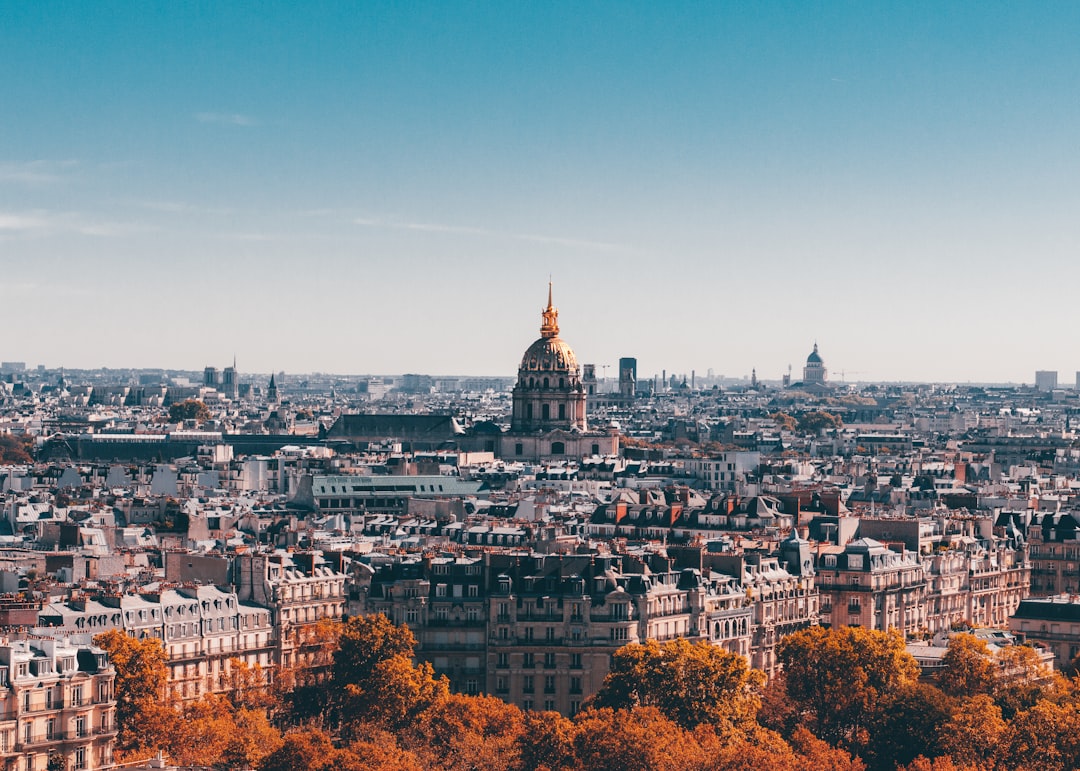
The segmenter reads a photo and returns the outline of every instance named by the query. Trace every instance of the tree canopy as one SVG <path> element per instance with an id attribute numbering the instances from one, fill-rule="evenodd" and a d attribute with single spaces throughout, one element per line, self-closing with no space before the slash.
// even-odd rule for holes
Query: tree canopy
<path id="1" fill-rule="evenodd" d="M 168 413 L 169 420 L 173 422 L 181 422 L 187 420 L 205 421 L 211 417 L 210 411 L 205 404 L 201 401 L 193 399 L 189 399 L 170 405 Z"/>
<path id="2" fill-rule="evenodd" d="M 655 706 L 669 718 L 685 728 L 691 729 L 702 723 L 729 726 L 742 725 L 754 720 L 760 705 L 760 693 L 765 681 L 762 673 L 750 669 L 743 657 L 706 642 L 694 644 L 684 639 L 677 639 L 663 644 L 650 640 L 642 644 L 625 645 L 613 654 L 610 671 L 591 703 L 596 708 L 626 709 L 637 706 Z"/>

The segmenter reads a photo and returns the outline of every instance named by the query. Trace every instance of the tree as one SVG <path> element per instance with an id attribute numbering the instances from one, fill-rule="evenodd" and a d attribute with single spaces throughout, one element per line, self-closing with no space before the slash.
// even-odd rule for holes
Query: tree
<path id="1" fill-rule="evenodd" d="M 9 434 L 0 434 L 0 465 L 15 464 L 27 464 L 32 463 L 33 437 L 18 438 Z"/>
<path id="2" fill-rule="evenodd" d="M 344 691 L 343 719 L 346 723 L 361 724 L 373 724 L 391 730 L 401 730 L 413 724 L 421 713 L 449 695 L 449 684 L 446 677 L 436 677 L 431 664 L 426 662 L 414 666 L 411 659 L 403 655 L 396 655 L 378 663 L 375 667 L 370 678 L 364 682 L 346 684 Z"/>
<path id="3" fill-rule="evenodd" d="M 573 771 L 578 768 L 574 747 L 574 740 L 577 729 L 576 725 L 569 719 L 557 712 L 549 711 L 539 712 L 531 711 L 523 713 L 523 729 L 519 739 L 519 755 L 517 771 Z"/>
<path id="4" fill-rule="evenodd" d="M 699 768 L 705 763 L 705 755 L 692 734 L 667 718 L 656 707 L 640 707 L 629 710 L 587 709 L 576 717 L 575 751 L 581 767 L 590 771 L 686 771 Z"/>
<path id="5" fill-rule="evenodd" d="M 328 734 L 318 729 L 306 729 L 290 733 L 285 736 L 281 747 L 265 758 L 259 767 L 260 771 L 295 771 L 300 768 L 309 771 L 345 771 L 352 768 L 360 769 L 359 760 L 353 754 L 336 748 Z"/>
<path id="6" fill-rule="evenodd" d="M 1043 700 L 1035 704 L 1031 709 L 1018 713 L 1011 721 L 1004 733 L 998 756 L 999 764 L 1009 769 L 1039 769 L 1043 771 L 1064 771 L 1080 768 L 1080 705 L 1074 703 L 1058 704 Z"/>
<path id="7" fill-rule="evenodd" d="M 949 718 L 939 729 L 939 749 L 961 766 L 970 766 L 976 768 L 992 768 L 996 749 L 1006 728 L 1000 709 L 988 695 L 979 694 L 960 702 Z"/>
<path id="8" fill-rule="evenodd" d="M 804 413 L 798 418 L 797 428 L 799 432 L 806 434 L 816 434 L 825 429 L 830 429 L 842 427 L 842 421 L 839 416 L 819 410 Z"/>
<path id="9" fill-rule="evenodd" d="M 940 754 L 938 739 L 939 728 L 952 716 L 952 701 L 939 689 L 933 686 L 917 682 L 903 685 L 880 698 L 868 722 L 869 737 L 864 756 L 871 768 L 883 771 L 892 771 L 896 765 L 913 761 L 918 756 L 934 757 Z"/>
<path id="10" fill-rule="evenodd" d="M 222 762 L 229 768 L 248 769 L 256 766 L 267 757 L 277 751 L 283 744 L 283 738 L 280 732 L 271 725 L 264 710 L 241 708 L 234 711 L 232 718 L 233 728 L 230 732 L 226 745 L 222 753 Z"/>
<path id="11" fill-rule="evenodd" d="M 1010 645 L 999 650 L 996 656 L 998 671 L 993 694 L 995 701 L 1002 710 L 1003 717 L 1009 721 L 1015 713 L 1032 707 L 1042 698 L 1057 699 L 1067 690 L 1065 680 L 1043 663 L 1038 654 L 1033 648 L 1021 645 Z"/>
<path id="12" fill-rule="evenodd" d="M 116 672 L 114 688 L 116 702 L 117 746 L 119 750 L 136 754 L 153 751 L 163 746 L 173 729 L 176 715 L 167 700 L 167 655 L 161 641 L 155 638 L 135 639 L 117 630 L 110 630 L 93 637 L 94 644 L 105 650 Z"/>
<path id="13" fill-rule="evenodd" d="M 760 695 L 765 679 L 763 674 L 749 668 L 744 658 L 706 642 L 694 644 L 680 638 L 661 645 L 654 640 L 622 647 L 613 654 L 611 668 L 590 705 L 599 708 L 626 709 L 638 706 L 655 706 L 668 718 L 685 728 L 691 729 L 702 723 L 709 723 L 723 729 L 746 724 L 754 719 L 760 706 Z"/>
<path id="14" fill-rule="evenodd" d="M 168 414 L 170 422 L 182 422 L 186 420 L 193 420 L 201 422 L 207 420 L 211 417 L 211 413 L 205 404 L 199 400 L 191 399 L 190 399 L 170 405 Z"/>
<path id="15" fill-rule="evenodd" d="M 797 423 L 794 417 L 787 413 L 781 411 L 773 413 L 768 416 L 777 423 L 780 428 L 790 431 L 794 431 L 797 427 Z"/>
<path id="16" fill-rule="evenodd" d="M 47 767 L 47 771 L 68 771 L 69 765 L 66 756 L 61 752 L 57 750 L 51 750 L 48 756 Z"/>
<path id="17" fill-rule="evenodd" d="M 779 643 L 777 656 L 784 667 L 787 693 L 799 711 L 801 722 L 817 736 L 831 743 L 853 751 L 865 746 L 868 739 L 867 717 L 872 714 L 880 699 L 915 683 L 920 673 L 919 666 L 905 649 L 903 637 L 895 629 L 888 633 L 853 627 L 828 630 L 821 627 L 810 627 L 787 636 Z"/>
<path id="18" fill-rule="evenodd" d="M 343 720 L 348 723 L 374 723 L 391 730 L 405 727 L 421 712 L 449 693 L 448 682 L 445 677 L 436 678 L 430 664 L 413 665 L 411 659 L 416 640 L 408 627 L 395 625 L 383 613 L 351 618 L 342 626 L 333 665 L 333 683 Z"/>
<path id="19" fill-rule="evenodd" d="M 415 638 L 408 627 L 396 625 L 382 613 L 349 618 L 342 626 L 333 659 L 333 678 L 336 685 L 343 686 L 349 684 L 365 684 L 371 679 L 379 663 L 399 655 L 411 658 L 416 644 Z"/>
<path id="20" fill-rule="evenodd" d="M 517 766 L 520 753 L 520 742 L 524 729 L 523 715 L 518 707 L 491 696 L 472 696 L 455 694 L 437 701 L 422 713 L 411 728 L 412 746 L 416 755 L 423 759 L 425 768 L 451 770 L 465 768 L 480 771 L 493 771 L 509 769 Z"/>
<path id="21" fill-rule="evenodd" d="M 948 648 L 942 659 L 944 668 L 939 677 L 939 685 L 946 694 L 961 698 L 990 693 L 994 686 L 997 668 L 992 654 L 985 641 L 966 633 L 952 635 L 948 644 Z"/>

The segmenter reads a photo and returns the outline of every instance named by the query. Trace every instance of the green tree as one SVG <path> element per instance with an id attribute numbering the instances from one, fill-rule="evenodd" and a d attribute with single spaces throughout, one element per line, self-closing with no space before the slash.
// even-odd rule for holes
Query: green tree
<path id="1" fill-rule="evenodd" d="M 787 693 L 799 712 L 801 722 L 817 736 L 836 746 L 856 751 L 868 742 L 868 717 L 872 715 L 881 699 L 895 694 L 916 682 L 920 672 L 918 664 L 906 651 L 903 638 L 895 629 L 887 633 L 855 627 L 828 630 L 821 627 L 812 627 L 786 636 L 778 647 L 778 657 L 784 668 Z"/>
<path id="2" fill-rule="evenodd" d="M 765 679 L 763 673 L 749 669 L 743 657 L 706 642 L 693 644 L 682 638 L 661 644 L 651 639 L 645 643 L 625 645 L 613 654 L 610 671 L 590 705 L 599 708 L 626 709 L 639 706 L 653 706 L 682 727 L 691 729 L 702 723 L 708 723 L 720 728 L 741 726 L 753 721 L 760 706 L 760 695 Z"/>
<path id="3" fill-rule="evenodd" d="M 172 404 L 169 408 L 168 415 L 171 422 L 181 422 L 187 420 L 205 421 L 211 417 L 210 411 L 205 404 L 201 401 L 193 399 L 188 399 L 184 401 Z"/>

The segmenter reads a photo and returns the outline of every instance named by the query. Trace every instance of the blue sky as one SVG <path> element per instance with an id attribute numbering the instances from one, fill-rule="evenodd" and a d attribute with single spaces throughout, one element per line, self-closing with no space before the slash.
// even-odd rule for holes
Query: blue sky
<path id="1" fill-rule="evenodd" d="M 1080 265 L 1080 5 L 1073 3 L 303 3 L 33 3 L 0 4 L 0 307 L 5 308 L 0 358 L 59 366 L 224 366 L 236 354 L 242 371 L 511 374 L 537 331 L 550 273 L 564 333 L 582 361 L 613 365 L 619 356 L 638 356 L 640 373 L 706 371 L 777 379 L 791 363 L 797 371 L 816 339 L 830 369 L 854 379 L 1032 381 L 1034 369 L 1080 370 L 1080 307 L 1074 299 Z"/>

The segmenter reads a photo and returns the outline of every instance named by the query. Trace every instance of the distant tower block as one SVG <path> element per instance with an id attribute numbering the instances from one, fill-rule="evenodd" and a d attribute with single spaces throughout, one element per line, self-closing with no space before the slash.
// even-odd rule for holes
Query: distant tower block
<path id="1" fill-rule="evenodd" d="M 204 369 L 204 376 L 203 385 L 207 387 L 216 388 L 219 382 L 218 377 L 218 371 L 215 367 L 209 366 Z"/>
<path id="2" fill-rule="evenodd" d="M 619 358 L 619 391 L 620 397 L 627 400 L 632 399 L 636 396 L 637 370 L 637 362 L 636 358 L 628 357 Z"/>
<path id="3" fill-rule="evenodd" d="M 1057 388 L 1058 376 L 1058 371 L 1036 371 L 1035 376 L 1035 385 L 1037 390 L 1043 392 L 1050 392 Z"/>
<path id="4" fill-rule="evenodd" d="M 582 382 L 586 389 L 587 396 L 592 396 L 596 394 L 597 383 L 595 373 L 595 364 L 584 364 L 582 367 Z"/>

